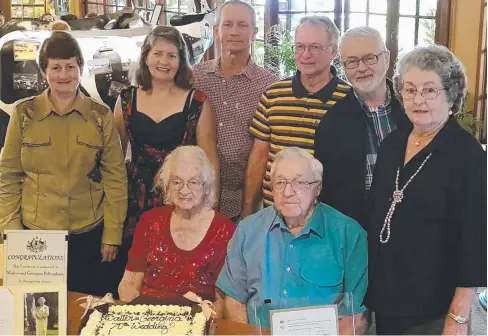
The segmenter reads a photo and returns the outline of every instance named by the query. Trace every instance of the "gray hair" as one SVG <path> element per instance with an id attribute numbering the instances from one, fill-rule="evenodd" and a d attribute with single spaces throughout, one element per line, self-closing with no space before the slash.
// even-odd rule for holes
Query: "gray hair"
<path id="1" fill-rule="evenodd" d="M 314 181 L 322 181 L 323 169 L 322 163 L 318 160 L 311 154 L 305 150 L 298 147 L 289 147 L 282 150 L 276 155 L 273 163 L 272 164 L 270 173 L 272 178 L 274 177 L 275 169 L 279 162 L 284 161 L 289 161 L 306 160 L 308 163 L 308 165 L 312 172 Z"/>
<path id="2" fill-rule="evenodd" d="M 207 206 L 212 207 L 216 204 L 217 196 L 215 184 L 216 176 L 213 166 L 204 150 L 197 146 L 180 146 L 167 155 L 162 166 L 157 173 L 155 178 L 154 189 L 156 191 L 162 192 L 165 204 L 171 204 L 172 202 L 169 191 L 169 183 L 177 163 L 182 163 L 188 166 L 198 167 L 200 169 L 202 177 L 202 182 L 204 182 L 204 202 Z"/>
<path id="3" fill-rule="evenodd" d="M 41 297 L 38 299 L 38 303 L 41 303 L 42 300 L 44 304 L 46 301 L 47 300 L 43 297 Z"/>
<path id="4" fill-rule="evenodd" d="M 353 37 L 374 38 L 378 43 L 378 47 L 379 45 L 380 50 L 386 50 L 386 45 L 379 31 L 371 27 L 365 26 L 361 26 L 359 27 L 351 28 L 346 31 L 342 36 L 340 42 L 339 49 L 340 49 L 344 40 L 349 37 Z"/>
<path id="5" fill-rule="evenodd" d="M 256 12 L 254 8 L 250 3 L 240 0 L 229 0 L 225 2 L 222 5 L 217 8 L 216 15 L 215 23 L 218 27 L 220 25 L 222 13 L 223 9 L 228 5 L 239 5 L 246 6 L 249 10 L 251 13 L 251 24 L 253 28 L 257 28 L 257 21 Z"/>
<path id="6" fill-rule="evenodd" d="M 299 24 L 296 29 L 295 34 L 303 24 L 320 25 L 324 27 L 327 33 L 329 40 L 333 41 L 333 43 L 337 43 L 340 35 L 340 31 L 336 25 L 331 19 L 326 16 L 312 15 L 314 16 L 306 16 L 299 20 Z"/>
<path id="7" fill-rule="evenodd" d="M 409 69 L 415 67 L 425 71 L 434 71 L 440 78 L 442 86 L 445 90 L 449 104 L 452 104 L 451 111 L 454 113 L 458 112 L 463 103 L 467 88 L 467 79 L 465 74 L 463 64 L 454 55 L 449 49 L 443 46 L 434 45 L 423 47 L 418 47 L 406 54 L 398 61 L 393 79 L 395 92 L 400 101 L 402 101 L 402 93 L 404 82 L 404 75 Z"/>

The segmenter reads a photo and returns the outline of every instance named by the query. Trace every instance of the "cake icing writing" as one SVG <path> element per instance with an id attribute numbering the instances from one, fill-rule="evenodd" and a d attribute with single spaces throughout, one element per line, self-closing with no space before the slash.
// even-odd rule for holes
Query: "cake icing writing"
<path id="1" fill-rule="evenodd" d="M 138 305 L 133 306 L 127 305 L 111 306 L 105 315 L 95 310 L 90 316 L 86 325 L 81 331 L 81 335 L 107 336 L 124 335 L 203 335 L 204 333 L 207 320 L 202 312 L 193 312 L 191 307 L 183 306 L 160 306 Z"/>

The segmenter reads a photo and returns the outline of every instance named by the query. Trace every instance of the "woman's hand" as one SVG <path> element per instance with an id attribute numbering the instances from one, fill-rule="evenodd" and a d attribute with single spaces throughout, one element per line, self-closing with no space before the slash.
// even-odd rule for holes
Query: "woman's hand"
<path id="1" fill-rule="evenodd" d="M 126 302 L 130 302 L 137 297 L 140 296 L 140 289 L 142 285 L 144 274 L 144 272 L 133 272 L 126 270 L 120 283 L 118 289 L 119 296 L 122 301 Z"/>
<path id="2" fill-rule="evenodd" d="M 119 285 L 118 289 L 119 295 L 120 300 L 126 302 L 130 302 L 139 296 L 140 296 L 140 293 L 138 289 L 133 286 L 128 285 L 130 284 L 125 284 L 121 282 Z"/>
<path id="3" fill-rule="evenodd" d="M 107 262 L 111 262 L 115 260 L 118 250 L 119 247 L 114 245 L 110 245 L 102 243 L 101 246 L 102 263 Z"/>
<path id="4" fill-rule="evenodd" d="M 468 335 L 468 324 L 461 324 L 457 323 L 450 318 L 451 317 L 446 317 L 443 330 L 442 335 Z"/>

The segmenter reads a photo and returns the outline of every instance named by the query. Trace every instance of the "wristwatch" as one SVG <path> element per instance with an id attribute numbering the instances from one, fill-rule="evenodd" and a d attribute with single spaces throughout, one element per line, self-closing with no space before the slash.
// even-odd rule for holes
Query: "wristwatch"
<path id="1" fill-rule="evenodd" d="M 451 312 L 450 312 L 447 314 L 449 318 L 450 318 L 454 321 L 459 324 L 467 324 L 468 320 L 468 318 L 465 318 L 461 316 L 456 315 Z"/>

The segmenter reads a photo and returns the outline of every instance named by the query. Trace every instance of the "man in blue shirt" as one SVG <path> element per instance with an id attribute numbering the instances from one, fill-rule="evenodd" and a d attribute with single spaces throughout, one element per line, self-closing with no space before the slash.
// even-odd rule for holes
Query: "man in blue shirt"
<path id="1" fill-rule="evenodd" d="M 272 189 L 275 206 L 266 208 L 244 219 L 239 225 L 229 245 L 227 258 L 217 282 L 217 287 L 225 294 L 224 303 L 227 317 L 232 320 L 269 327 L 269 310 L 275 309 L 332 304 L 337 303 L 344 293 L 352 294 L 353 300 L 342 309 L 338 306 L 339 314 L 347 316 L 340 321 L 341 332 L 345 332 L 346 325 L 352 326 L 352 316 L 346 315 L 361 314 L 355 318 L 356 333 L 368 326 L 362 313 L 366 310 L 362 303 L 367 286 L 367 252 L 366 233 L 355 220 L 322 203 L 317 203 L 316 199 L 320 193 L 323 168 L 321 163 L 305 150 L 293 146 L 278 153 L 271 169 Z"/>

